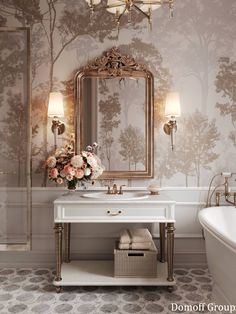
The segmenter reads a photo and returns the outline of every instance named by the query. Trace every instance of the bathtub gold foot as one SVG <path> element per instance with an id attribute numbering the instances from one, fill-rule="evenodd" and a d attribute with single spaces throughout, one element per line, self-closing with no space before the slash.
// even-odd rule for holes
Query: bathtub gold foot
<path id="1" fill-rule="evenodd" d="M 167 280 L 171 282 L 172 281 L 174 281 L 173 272 L 173 264 L 174 246 L 174 232 L 175 230 L 174 223 L 167 223 L 167 257 L 168 271 L 168 275 Z"/>

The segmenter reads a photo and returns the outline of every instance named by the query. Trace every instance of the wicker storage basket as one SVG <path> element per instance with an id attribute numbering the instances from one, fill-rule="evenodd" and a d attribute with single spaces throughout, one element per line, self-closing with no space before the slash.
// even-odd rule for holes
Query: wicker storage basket
<path id="1" fill-rule="evenodd" d="M 154 241 L 150 250 L 122 250 L 118 249 L 118 241 L 114 250 L 114 277 L 157 277 L 157 249 L 155 246 Z"/>

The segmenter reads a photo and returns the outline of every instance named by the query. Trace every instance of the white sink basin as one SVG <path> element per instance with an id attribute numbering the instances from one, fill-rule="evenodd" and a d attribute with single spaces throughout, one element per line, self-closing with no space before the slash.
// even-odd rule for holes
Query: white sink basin
<path id="1" fill-rule="evenodd" d="M 82 195 L 83 197 L 88 198 L 106 200 L 114 200 L 118 201 L 127 200 L 132 200 L 143 199 L 148 198 L 149 195 L 143 192 L 123 192 L 123 194 L 108 194 L 105 192 L 89 192 L 91 193 L 86 193 Z"/>

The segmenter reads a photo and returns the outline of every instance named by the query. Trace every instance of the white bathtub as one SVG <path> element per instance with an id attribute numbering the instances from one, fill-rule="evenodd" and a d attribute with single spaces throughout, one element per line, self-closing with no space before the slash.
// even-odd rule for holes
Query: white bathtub
<path id="1" fill-rule="evenodd" d="M 236 208 L 232 206 L 223 206 L 219 207 L 212 207 L 201 210 L 199 214 L 199 219 L 201 224 L 204 229 L 208 266 L 214 280 L 213 293 L 214 301 L 218 304 L 231 304 L 236 305 Z"/>

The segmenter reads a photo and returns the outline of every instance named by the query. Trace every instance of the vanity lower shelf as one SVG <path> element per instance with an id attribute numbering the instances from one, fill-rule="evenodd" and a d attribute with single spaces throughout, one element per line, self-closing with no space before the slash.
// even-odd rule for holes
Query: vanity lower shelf
<path id="1" fill-rule="evenodd" d="M 118 278 L 113 276 L 114 265 L 113 261 L 98 261 L 95 260 L 91 261 L 72 261 L 69 263 L 62 263 L 61 276 L 62 280 L 53 282 L 55 286 L 173 286 L 176 284 L 175 280 L 171 282 L 167 281 L 167 263 L 162 263 L 157 260 L 157 277 L 153 278 Z"/>

